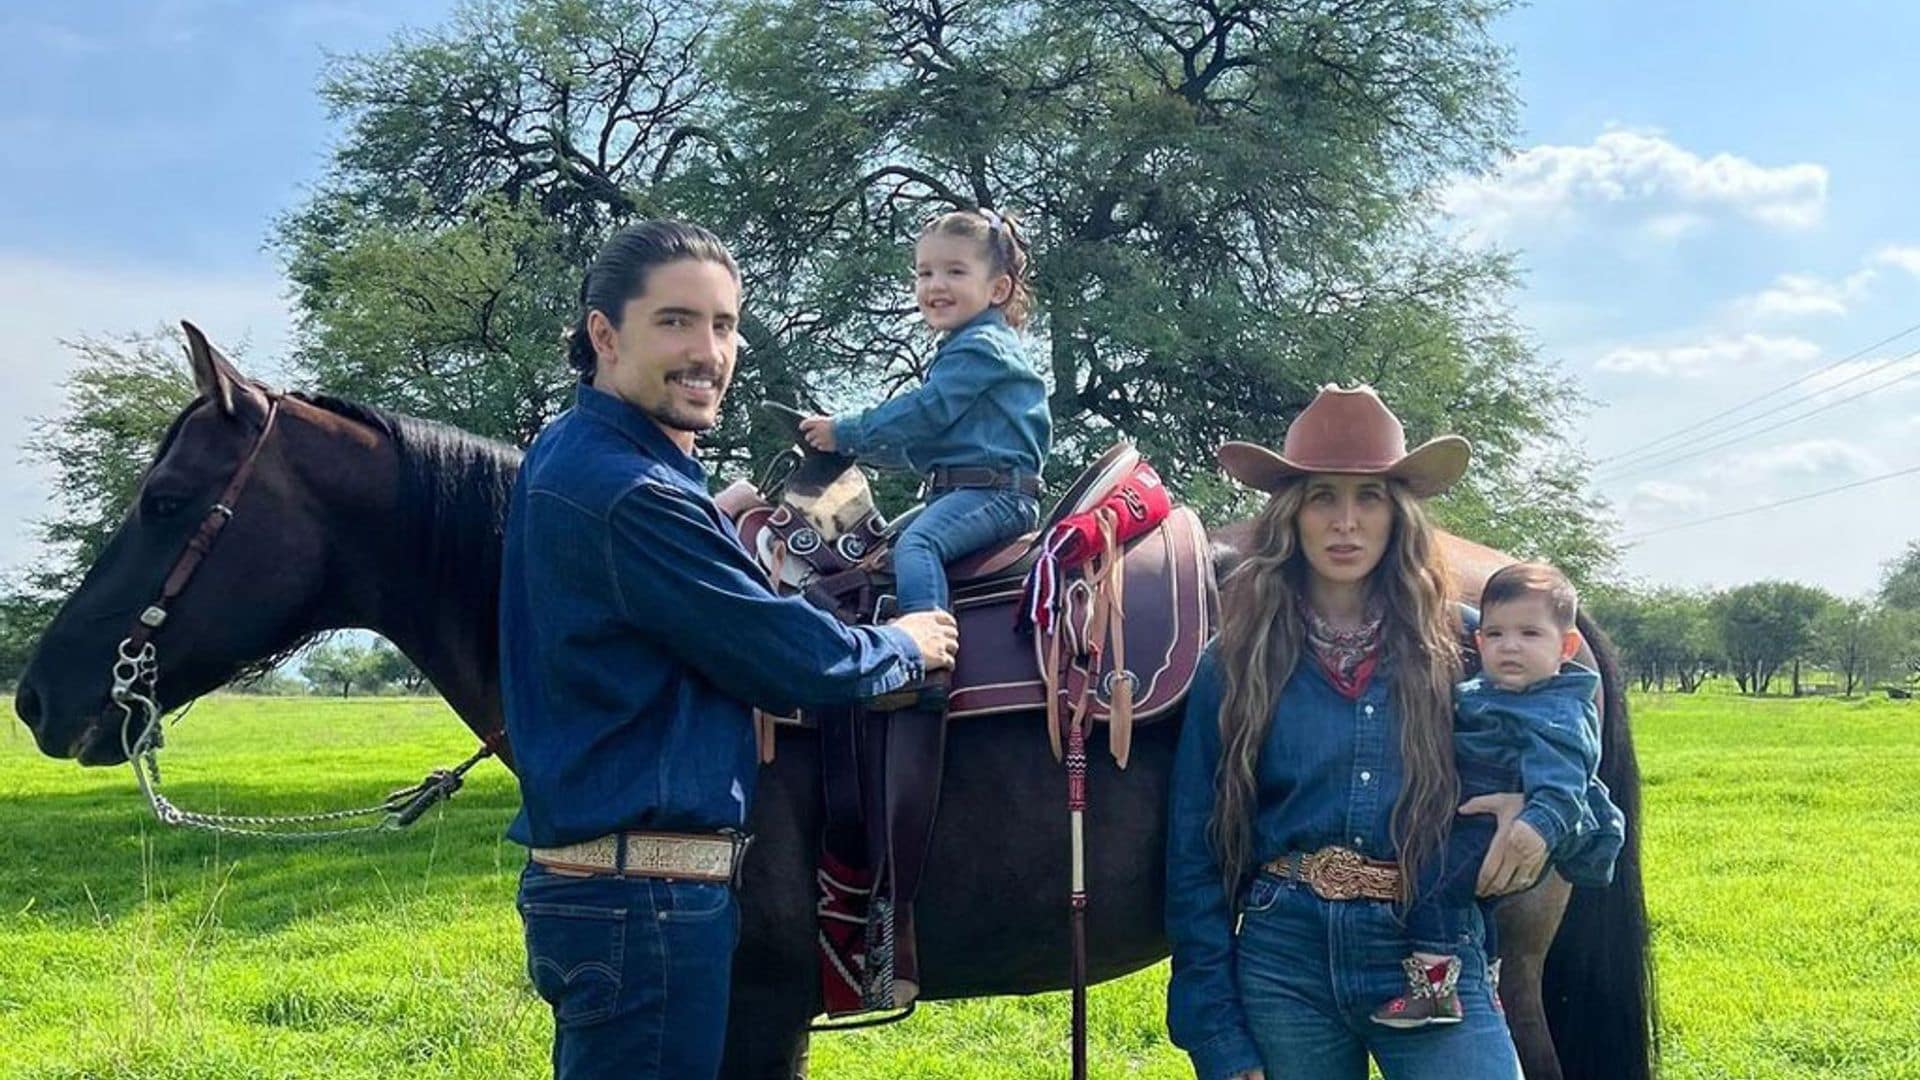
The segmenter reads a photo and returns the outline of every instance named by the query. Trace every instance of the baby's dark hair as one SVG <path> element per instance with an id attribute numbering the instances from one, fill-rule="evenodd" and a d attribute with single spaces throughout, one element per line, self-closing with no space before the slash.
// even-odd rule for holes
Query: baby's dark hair
<path id="1" fill-rule="evenodd" d="M 1485 584 L 1480 600 L 1480 608 L 1483 614 L 1493 606 L 1529 597 L 1539 597 L 1547 601 L 1558 628 L 1564 631 L 1575 629 L 1579 601 L 1575 589 L 1562 572 L 1549 564 L 1538 562 L 1522 562 L 1507 566 L 1494 573 Z"/>
<path id="2" fill-rule="evenodd" d="M 935 218 L 921 232 L 922 237 L 938 234 L 970 238 L 980 242 L 988 253 L 991 273 L 1008 275 L 1012 283 L 1011 294 L 1000 308 L 1008 324 L 1016 328 L 1024 327 L 1032 310 L 1033 298 L 1029 275 L 1028 246 L 1013 215 L 986 208 L 952 210 Z"/>
<path id="3" fill-rule="evenodd" d="M 655 267 L 683 259 L 705 260 L 723 266 L 738 284 L 741 275 L 733 258 L 716 235 L 698 225 L 674 220 L 649 220 L 627 226 L 614 233 L 600 248 L 580 287 L 580 309 L 573 325 L 564 333 L 569 363 L 583 379 L 591 379 L 597 370 L 597 357 L 587 331 L 588 314 L 597 309 L 617 328 L 621 324 L 626 301 L 645 294 L 648 273 Z"/>

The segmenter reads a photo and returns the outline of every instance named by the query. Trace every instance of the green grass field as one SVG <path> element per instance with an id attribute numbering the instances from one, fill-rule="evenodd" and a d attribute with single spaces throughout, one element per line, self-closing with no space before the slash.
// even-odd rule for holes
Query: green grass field
<path id="1" fill-rule="evenodd" d="M 526 985 L 512 893 L 522 853 L 498 838 L 515 804 L 509 776 L 484 764 L 452 805 L 403 836 L 300 848 L 165 830 L 151 820 L 126 769 L 88 770 L 38 757 L 23 727 L 8 722 L 0 741 L 0 1075 L 7 1078 L 544 1077 L 549 1015 Z M 1646 781 L 1648 858 L 1668 1077 L 1920 1077 L 1920 708 L 1904 701 L 1750 700 L 1710 693 L 1638 698 L 1635 724 Z M 360 804 L 467 753 L 465 732 L 437 701 L 215 698 L 203 703 L 175 733 L 165 766 L 168 793 L 189 808 L 282 813 Z M 1065 1076 L 1066 1000 L 1058 995 L 931 1006 L 896 1028 L 815 1038 L 814 1074 L 824 1078 Z M 1162 1030 L 1163 964 L 1092 992 L 1093 1075 L 1167 1078 L 1191 1076 Z"/>

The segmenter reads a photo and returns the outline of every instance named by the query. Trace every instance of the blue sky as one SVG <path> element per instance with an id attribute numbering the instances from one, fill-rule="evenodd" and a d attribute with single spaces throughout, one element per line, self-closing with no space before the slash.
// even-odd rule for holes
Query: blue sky
<path id="1" fill-rule="evenodd" d="M 1599 460 L 1627 452 L 1835 361 L 1920 320 L 1920 218 L 1911 164 L 1920 158 L 1920 83 L 1911 76 L 1920 5 L 1544 2 L 1502 19 L 1496 33 L 1513 49 L 1524 106 L 1520 152 L 1498 176 L 1459 184 L 1446 200 L 1468 236 L 1519 250 L 1526 276 L 1515 301 L 1543 354 L 1596 401 L 1573 435 Z M 192 317 L 222 342 L 243 342 L 268 373 L 290 334 L 284 283 L 264 244 L 272 223 L 320 175 L 334 130 L 314 92 L 324 54 L 373 49 L 402 27 L 437 23 L 450 3 L 337 0 L 275 4 L 188 0 L 135 4 L 94 1 L 0 14 L 0 39 L 14 43 L 0 77 L 0 137 L 10 149 L 0 176 L 0 435 L 16 447 L 29 419 L 55 410 L 68 358 L 59 339 L 140 330 Z M 1723 437 L 1755 436 L 1720 448 L 1713 433 L 1746 413 L 1663 445 L 1672 452 L 1618 460 L 1598 476 L 1629 537 L 1663 529 L 1628 549 L 1626 570 L 1650 581 L 1694 585 L 1789 577 L 1860 595 L 1907 540 L 1920 536 L 1920 474 L 1698 527 L 1673 527 L 1920 465 L 1920 375 L 1916 334 L 1759 403 L 1754 412 L 1862 377 Z M 46 475 L 9 454 L 0 457 L 0 567 L 32 559 L 29 518 L 46 512 Z M 1791 426 L 1770 426 L 1857 390 L 1862 397 Z"/>

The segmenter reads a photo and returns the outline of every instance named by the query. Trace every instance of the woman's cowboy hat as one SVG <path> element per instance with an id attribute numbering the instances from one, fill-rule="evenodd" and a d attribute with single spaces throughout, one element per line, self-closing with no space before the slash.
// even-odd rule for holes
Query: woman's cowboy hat
<path id="1" fill-rule="evenodd" d="M 1402 424 L 1369 385 L 1346 390 L 1328 383 L 1288 426 L 1281 453 L 1248 442 L 1229 442 L 1218 448 L 1218 460 L 1229 476 L 1250 487 L 1270 493 L 1289 478 L 1314 473 L 1378 475 L 1401 480 L 1412 494 L 1426 498 L 1444 491 L 1463 475 L 1470 457 L 1470 444 L 1459 435 L 1438 436 L 1408 453 Z"/>

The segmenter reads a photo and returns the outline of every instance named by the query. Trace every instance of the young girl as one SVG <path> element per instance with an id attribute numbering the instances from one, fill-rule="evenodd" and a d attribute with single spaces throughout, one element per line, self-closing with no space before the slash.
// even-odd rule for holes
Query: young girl
<path id="1" fill-rule="evenodd" d="M 818 450 L 847 454 L 876 465 L 911 469 L 925 476 L 926 506 L 895 542 L 896 595 L 902 614 L 950 608 L 946 563 L 1037 527 L 1040 471 L 1051 444 L 1051 423 L 1044 383 L 1025 359 L 1017 334 L 1030 308 L 1026 248 L 1010 221 L 990 209 L 943 213 L 923 230 L 915 247 L 916 303 L 929 328 L 944 335 L 923 386 L 867 410 L 808 418 L 802 434 Z M 903 1006 L 917 997 L 920 983 L 914 903 L 937 806 L 946 714 L 946 672 L 928 677 L 926 685 L 873 699 L 868 707 L 886 712 L 885 840 L 869 837 L 867 848 L 873 859 L 886 852 L 891 899 L 874 899 L 871 921 L 892 929 L 866 935 L 875 944 L 862 961 L 865 1005 Z M 822 864 L 839 867 L 854 848 L 830 831 Z"/>
<path id="2" fill-rule="evenodd" d="M 945 564 L 1037 527 L 1040 474 L 1050 446 L 1051 426 L 1045 386 L 1023 353 L 1016 331 L 1023 326 L 1031 303 L 1025 246 L 1010 220 L 987 208 L 944 213 L 924 229 L 915 247 L 916 303 L 929 328 L 944 335 L 924 386 L 869 409 L 805 420 L 803 435 L 816 449 L 847 454 L 876 465 L 910 468 L 926 477 L 927 505 L 894 546 L 898 597 L 901 613 L 950 608 Z"/>

